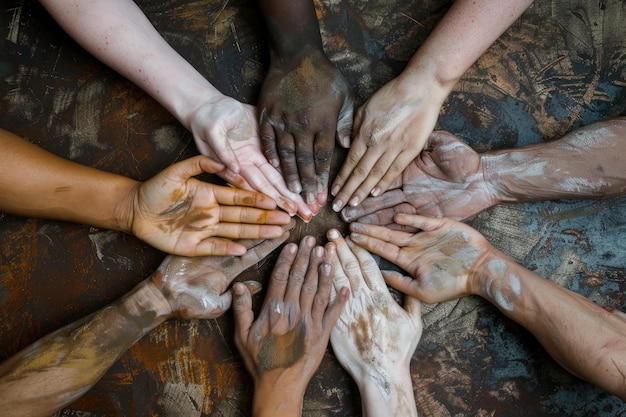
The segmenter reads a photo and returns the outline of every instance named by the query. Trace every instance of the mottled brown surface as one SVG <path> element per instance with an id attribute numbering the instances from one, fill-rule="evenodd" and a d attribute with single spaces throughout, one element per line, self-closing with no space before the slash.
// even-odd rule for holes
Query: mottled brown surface
<path id="1" fill-rule="evenodd" d="M 626 6 L 623 1 L 557 1 L 536 3 L 471 69 L 445 104 L 439 124 L 480 150 L 522 145 L 558 137 L 582 125 L 626 112 Z M 95 167 L 144 180 L 175 161 L 197 153 L 190 134 L 142 91 L 91 57 L 64 34 L 35 0 L 6 0 L 0 8 L 2 51 L 0 66 L 0 125 L 61 156 Z M 424 313 L 425 331 L 411 366 L 417 407 L 421 416 L 626 416 L 626 407 L 618 400 L 565 373 L 527 333 L 478 298 L 472 297 L 428 307 Z M 0 214 L 0 359 L 4 359 L 49 332 L 103 306 L 125 293 L 155 269 L 164 256 L 131 236 L 90 227 Z M 129 350 L 88 394 L 58 414 L 65 416 L 249 416 L 252 385 L 232 342 L 232 319 L 229 313 L 220 319 L 188 322 L 173 321 L 160 326 Z M 529 268 L 604 305 L 625 310 L 626 199 L 622 198 L 600 201 L 569 201 L 497 206 L 469 222 L 487 236 L 492 243 Z M 263 29 L 254 2 L 210 0 L 192 2 L 143 0 L 138 3 L 168 41 L 224 93 L 254 104 L 267 63 Z M 355 89 L 359 104 L 400 71 L 449 5 L 449 1 L 342 1 L 316 0 L 327 52 Z M 357 389 L 329 351 L 307 390 L 304 416 L 359 416 L 361 411 Z M 328 227 L 346 228 L 336 214 L 325 208 L 321 215 L 295 229 L 294 240 L 311 233 L 323 242 Z M 276 253 L 241 277 L 265 282 Z M 333 166 L 336 171 L 344 152 L 337 152 Z M 254 296 L 258 308 L 264 293 Z"/>

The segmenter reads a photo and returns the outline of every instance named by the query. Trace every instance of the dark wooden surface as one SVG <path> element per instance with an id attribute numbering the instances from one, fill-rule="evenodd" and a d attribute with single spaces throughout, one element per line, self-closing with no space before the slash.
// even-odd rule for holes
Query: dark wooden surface
<path id="1" fill-rule="evenodd" d="M 626 6 L 623 1 L 556 1 L 535 3 L 470 70 L 444 105 L 439 126 L 454 132 L 480 151 L 528 144 L 556 138 L 582 125 L 626 113 Z M 0 126 L 68 159 L 138 179 L 146 179 L 175 161 L 197 153 L 191 135 L 151 98 L 78 47 L 34 0 L 6 0 L 0 8 Z M 481 299 L 471 297 L 427 307 L 424 314 L 425 330 L 411 366 L 419 416 L 626 416 L 625 404 L 563 371 L 528 333 Z M 44 335 L 115 300 L 154 270 L 164 256 L 131 236 L 86 226 L 0 214 L 0 361 Z M 61 416 L 248 416 L 252 385 L 232 342 L 232 317 L 228 314 L 216 320 L 165 323 L 132 347 L 90 392 L 57 415 Z M 569 201 L 497 206 L 470 220 L 493 244 L 530 269 L 601 304 L 625 310 L 626 198 L 598 201 Z M 267 63 L 263 26 L 254 2 L 233 0 L 159 1 L 140 0 L 139 4 L 166 39 L 224 93 L 254 105 Z M 328 54 L 355 87 L 359 104 L 399 72 L 448 7 L 448 1 L 320 1 L 316 2 Z M 358 390 L 329 351 L 307 390 L 304 416 L 358 416 L 361 412 Z M 326 210 L 308 225 L 297 225 L 294 241 L 308 232 L 321 240 L 328 227 L 345 227 L 333 212 Z M 246 273 L 246 277 L 266 281 L 276 253 Z M 338 152 L 334 166 L 336 171 L 344 154 Z M 255 306 L 260 306 L 262 294 L 255 296 Z"/>

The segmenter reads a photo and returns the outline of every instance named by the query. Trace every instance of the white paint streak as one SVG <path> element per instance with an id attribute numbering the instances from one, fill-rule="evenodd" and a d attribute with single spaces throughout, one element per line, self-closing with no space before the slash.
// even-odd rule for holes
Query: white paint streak
<path id="1" fill-rule="evenodd" d="M 515 304 L 515 300 L 521 298 L 521 283 L 518 275 L 507 273 L 506 268 L 506 263 L 502 260 L 491 260 L 486 265 L 491 277 L 486 289 L 489 297 L 493 299 L 498 306 L 503 309 L 510 312 L 514 310 Z"/>

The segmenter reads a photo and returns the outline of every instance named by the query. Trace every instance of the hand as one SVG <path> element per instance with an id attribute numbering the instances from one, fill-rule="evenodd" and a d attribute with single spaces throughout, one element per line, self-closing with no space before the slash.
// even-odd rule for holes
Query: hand
<path id="1" fill-rule="evenodd" d="M 469 226 L 451 219 L 426 217 L 417 215 L 396 215 L 394 221 L 401 225 L 406 225 L 423 231 L 414 234 L 392 230 L 385 227 L 355 223 L 350 224 L 350 239 L 358 245 L 380 256 L 397 265 L 412 276 L 408 277 L 396 272 L 385 272 L 385 280 L 389 285 L 426 303 L 435 303 L 453 299 L 472 294 L 476 294 L 479 286 L 477 272 L 482 269 L 482 263 L 494 249 L 481 234 Z"/>
<path id="2" fill-rule="evenodd" d="M 260 193 L 220 186 L 201 181 L 193 177 L 203 172 L 214 173 L 222 170 L 224 166 L 204 156 L 197 156 L 170 166 L 153 178 L 139 185 L 134 194 L 129 216 L 132 232 L 138 237 L 158 249 L 169 253 L 189 256 L 212 255 L 243 255 L 247 249 L 242 245 L 229 239 L 268 239 L 280 237 L 283 231 L 279 225 L 288 224 L 291 219 L 287 213 L 275 210 L 275 202 Z"/>
<path id="3" fill-rule="evenodd" d="M 332 283 L 331 266 L 324 262 L 324 251 L 322 247 L 314 247 L 315 239 L 309 236 L 302 239 L 299 249 L 294 243 L 286 245 L 276 263 L 259 317 L 254 321 L 250 295 L 244 286 L 237 284 L 232 288 L 235 294 L 233 307 L 235 318 L 235 342 L 247 368 L 255 382 L 255 400 L 261 397 L 262 403 L 255 402 L 253 415 L 260 415 L 258 406 L 270 415 L 278 415 L 267 411 L 278 402 L 283 406 L 293 408 L 293 415 L 300 415 L 302 397 L 310 379 L 318 367 L 326 350 L 331 331 L 348 296 L 348 292 L 345 288 L 334 302 L 329 303 Z M 275 390 L 283 390 L 289 393 L 283 398 L 277 398 Z"/>
<path id="4" fill-rule="evenodd" d="M 255 107 L 240 102 L 229 97 L 217 94 L 199 100 L 200 104 L 186 117 L 188 128 L 193 134 L 200 153 L 214 158 L 226 165 L 226 169 L 216 173 L 222 178 L 235 186 L 268 195 L 276 201 L 277 205 L 292 215 L 297 213 L 307 221 L 320 209 L 315 206 L 308 208 L 299 194 L 289 191 L 280 173 L 270 165 L 262 153 Z"/>
<path id="5" fill-rule="evenodd" d="M 331 229 L 328 233 L 327 256 L 334 269 L 334 283 L 336 287 L 350 287 L 352 295 L 331 333 L 331 343 L 337 359 L 356 381 L 363 401 L 364 415 L 390 415 L 417 416 L 410 374 L 410 361 L 422 334 L 421 303 L 412 297 L 405 297 L 404 308 L 398 305 L 389 292 L 377 264 L 372 256 L 365 250 L 349 241 L 345 241 L 336 229 Z"/>
<path id="6" fill-rule="evenodd" d="M 485 177 L 481 156 L 469 146 L 450 133 L 443 131 L 437 131 L 432 133 L 424 150 L 405 169 L 397 180 L 392 183 L 389 190 L 377 197 L 366 198 L 359 206 L 343 208 L 342 218 L 348 222 L 356 221 L 381 225 L 391 225 L 394 214 L 398 213 L 419 214 L 434 217 L 445 217 L 460 220 L 470 217 L 490 207 L 499 201 Z"/>
<path id="7" fill-rule="evenodd" d="M 354 139 L 345 161 L 334 182 L 331 193 L 335 197 L 332 209 L 338 212 L 347 204 L 355 207 L 369 195 L 375 196 L 381 195 L 421 151 L 435 126 L 441 106 L 447 95 L 447 90 L 437 88 L 437 83 L 417 82 L 411 78 L 399 76 L 388 83 L 378 91 L 357 111 L 354 122 L 353 135 Z"/>
<path id="8" fill-rule="evenodd" d="M 262 89 L 258 106 L 261 113 L 260 132 L 266 157 L 274 167 L 281 167 L 287 184 L 290 190 L 296 193 L 302 192 L 306 202 L 310 204 L 317 200 L 322 206 L 326 201 L 330 166 L 336 136 L 344 147 L 348 147 L 353 113 L 353 94 L 346 80 L 321 51 L 310 50 L 291 60 L 283 59 L 273 59 Z"/>
<path id="9" fill-rule="evenodd" d="M 218 317 L 230 308 L 232 297 L 231 292 L 227 290 L 234 278 L 250 267 L 263 259 L 289 238 L 289 232 L 285 230 L 280 237 L 269 240 L 243 240 L 239 242 L 248 250 L 242 257 L 230 256 L 185 257 L 173 256 L 168 256 L 151 276 L 148 281 L 155 289 L 169 304 L 171 311 L 171 317 L 187 320 L 192 319 L 205 319 Z M 259 289 L 259 285 L 246 282 L 246 285 Z M 292 227 L 293 223 L 284 228 Z"/>

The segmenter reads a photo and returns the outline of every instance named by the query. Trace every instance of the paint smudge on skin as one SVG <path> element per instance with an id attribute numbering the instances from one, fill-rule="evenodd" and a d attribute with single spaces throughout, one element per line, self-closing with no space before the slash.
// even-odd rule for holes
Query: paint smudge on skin
<path id="1" fill-rule="evenodd" d="M 259 360 L 258 369 L 259 373 L 279 368 L 288 368 L 298 361 L 304 354 L 305 325 L 302 323 L 293 329 L 282 335 L 271 335 L 263 341 L 259 351 Z"/>
<path id="2" fill-rule="evenodd" d="M 512 312 L 515 306 L 515 301 L 521 297 L 521 283 L 518 275 L 507 273 L 506 263 L 502 260 L 491 260 L 486 265 L 489 272 L 492 276 L 486 288 L 488 296 L 493 299 L 499 307 L 507 311 Z"/>

